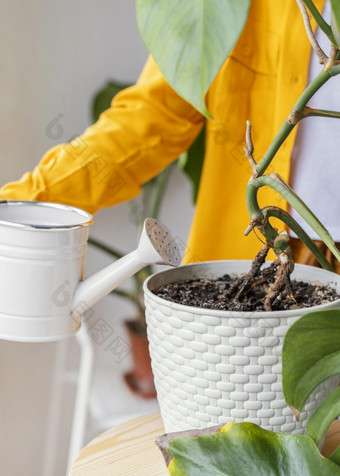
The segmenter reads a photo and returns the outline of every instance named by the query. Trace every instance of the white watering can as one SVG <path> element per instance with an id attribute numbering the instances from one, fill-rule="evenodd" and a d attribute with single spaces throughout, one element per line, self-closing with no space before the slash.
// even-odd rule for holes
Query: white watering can
<path id="1" fill-rule="evenodd" d="M 0 338 L 10 340 L 26 342 L 43 342 L 63 339 L 76 333 L 80 326 L 80 316 L 94 304 L 135 273 L 148 264 L 157 263 L 165 263 L 174 266 L 180 265 L 180 254 L 169 232 L 151 218 L 146 219 L 137 249 L 83 281 L 85 251 L 89 227 L 93 221 L 92 215 L 84 211 L 73 207 L 51 203 L 16 201 L 0 201 Z"/>

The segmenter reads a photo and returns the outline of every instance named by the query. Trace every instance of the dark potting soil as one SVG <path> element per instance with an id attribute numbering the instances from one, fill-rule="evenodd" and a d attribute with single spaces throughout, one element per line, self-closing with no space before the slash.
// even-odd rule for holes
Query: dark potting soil
<path id="1" fill-rule="evenodd" d="M 234 300 L 232 295 L 228 297 L 228 291 L 238 278 L 227 274 L 215 279 L 201 279 L 182 281 L 166 285 L 152 292 L 158 296 L 166 300 L 194 307 L 218 310 L 243 311 L 265 311 L 264 306 L 265 288 L 261 285 L 250 287 L 242 294 L 238 301 Z M 340 298 L 336 291 L 330 287 L 292 280 L 291 285 L 294 295 L 294 300 L 287 296 L 281 295 L 272 303 L 272 310 L 290 310 L 300 308 L 306 308 L 334 301 Z"/>

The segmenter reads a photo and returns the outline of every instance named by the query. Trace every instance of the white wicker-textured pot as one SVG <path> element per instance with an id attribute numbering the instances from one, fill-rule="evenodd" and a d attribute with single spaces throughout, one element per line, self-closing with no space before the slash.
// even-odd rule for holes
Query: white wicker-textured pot
<path id="1" fill-rule="evenodd" d="M 240 274 L 249 270 L 251 261 L 217 261 L 188 265 L 154 274 L 144 283 L 147 329 L 155 384 L 163 421 L 167 432 L 207 427 L 230 421 L 238 422 L 249 421 L 269 430 L 299 434 L 304 432 L 306 420 L 325 397 L 337 384 L 339 379 L 333 378 L 319 386 L 308 399 L 298 423 L 284 400 L 282 391 L 281 356 L 284 335 L 291 324 L 308 311 L 246 312 L 217 311 L 191 307 L 170 302 L 156 296 L 152 291 L 165 284 L 182 280 L 204 277 L 214 278 L 227 274 Z M 340 276 L 321 269 L 297 264 L 292 278 L 330 284 L 340 291 Z M 308 309 L 317 310 L 340 306 L 340 299 L 334 302 Z"/>

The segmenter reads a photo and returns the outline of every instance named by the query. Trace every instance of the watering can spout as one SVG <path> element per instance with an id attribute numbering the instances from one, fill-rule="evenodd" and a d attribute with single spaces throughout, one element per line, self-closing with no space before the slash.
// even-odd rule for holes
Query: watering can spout
<path id="1" fill-rule="evenodd" d="M 158 264 L 165 263 L 172 266 L 179 266 L 181 259 L 179 250 L 167 229 L 159 224 L 155 219 L 147 218 L 144 223 L 142 232 L 137 249 L 81 282 L 79 284 L 74 294 L 72 306 L 72 315 L 77 317 L 83 313 L 127 279 L 144 267 L 150 264 Z"/>

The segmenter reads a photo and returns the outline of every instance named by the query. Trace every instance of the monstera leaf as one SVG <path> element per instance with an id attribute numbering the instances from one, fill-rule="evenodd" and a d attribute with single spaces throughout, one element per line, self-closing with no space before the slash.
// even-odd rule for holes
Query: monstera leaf
<path id="1" fill-rule="evenodd" d="M 148 50 L 152 55 L 169 83 L 175 91 L 189 102 L 201 112 L 209 117 L 208 111 L 205 104 L 205 95 L 212 82 L 241 33 L 246 21 L 251 0 L 136 0 L 138 26 L 143 40 Z"/>
<path id="2" fill-rule="evenodd" d="M 290 327 L 284 339 L 282 359 L 283 375 L 283 393 L 288 404 L 294 409 L 297 416 L 302 409 L 306 400 L 313 390 L 322 382 L 329 377 L 340 374 L 340 309 L 331 309 L 323 311 L 318 311 L 307 313 Z M 314 440 L 318 443 L 332 420 L 340 414 L 340 393 L 338 387 L 323 403 L 311 418 L 307 427 Z"/>
<path id="3" fill-rule="evenodd" d="M 228 423 L 218 432 L 208 436 L 200 436 L 196 438 L 183 437 L 175 439 L 169 444 L 168 451 L 174 456 L 168 467 L 169 473 L 173 476 L 246 476 L 253 475 L 270 476 L 274 475 L 281 476 L 295 475 L 308 476 L 333 476 L 340 475 L 340 469 L 336 463 L 321 456 L 313 440 L 307 436 L 276 433 L 265 430 L 252 423 Z"/>

